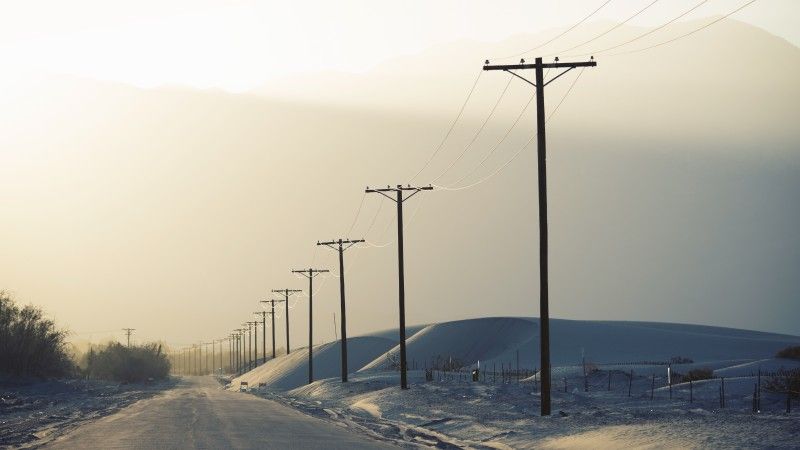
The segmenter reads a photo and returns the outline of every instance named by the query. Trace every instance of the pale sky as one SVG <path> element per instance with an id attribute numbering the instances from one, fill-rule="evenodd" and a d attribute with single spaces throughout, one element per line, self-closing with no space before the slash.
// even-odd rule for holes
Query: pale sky
<path id="1" fill-rule="evenodd" d="M 172 84 L 237 91 L 253 90 L 273 78 L 323 71 L 362 72 L 399 55 L 417 53 L 435 45 L 466 39 L 492 43 L 520 33 L 535 33 L 557 27 L 568 27 L 604 3 L 600 0 L 533 1 L 525 0 L 484 1 L 480 0 L 414 0 L 399 2 L 364 0 L 325 1 L 321 0 L 280 1 L 156 0 L 118 1 L 82 0 L 70 1 L 5 1 L 0 12 L 0 55 L 6 67 L 32 66 L 92 78 L 119 81 L 145 87 Z M 759 26 L 794 43 L 800 42 L 800 28 L 796 27 L 800 11 L 800 2 L 789 0 L 759 0 L 733 17 Z M 698 3 L 701 0 L 661 0 L 629 23 L 633 25 L 657 25 Z M 613 0 L 591 19 L 621 21 L 653 0 Z M 684 18 L 688 20 L 730 12 L 746 0 L 710 0 Z"/>
<path id="2" fill-rule="evenodd" d="M 366 184 L 403 182 L 425 162 L 442 137 L 482 61 L 460 61 L 477 53 L 522 44 L 521 52 L 580 20 L 605 1 L 327 1 L 271 2 L 193 0 L 117 2 L 78 0 L 4 2 L 0 17 L 0 217 L 0 288 L 39 306 L 80 338 L 121 337 L 120 327 L 137 327 L 136 340 L 163 338 L 178 345 L 221 337 L 250 317 L 272 288 L 306 288 L 289 270 L 314 264 L 337 271 L 335 254 L 313 246 L 315 240 L 354 236 L 389 244 L 394 232 L 391 206 L 369 197 L 353 223 Z M 800 80 L 800 1 L 759 0 L 725 23 L 657 51 L 602 60 L 602 67 L 585 73 L 549 128 L 553 315 L 561 318 L 687 322 L 799 334 L 797 322 L 790 313 L 800 291 L 800 212 L 794 207 L 798 193 Z M 407 309 L 409 324 L 495 315 L 535 316 L 538 287 L 536 268 L 535 152 L 525 147 L 517 160 L 491 181 L 466 191 L 432 193 L 419 211 L 412 204 L 406 245 Z M 349 329 L 357 334 L 396 326 L 396 247 L 353 249 L 348 283 Z M 449 183 L 492 156 L 474 179 L 500 168 L 534 131 L 531 110 L 495 154 L 493 147 L 530 95 L 530 87 L 516 80 L 482 135 L 442 182 Z M 420 179 L 424 184 L 447 166 L 470 139 L 508 79 L 486 74 L 449 141 Z M 330 276 L 315 295 L 315 335 L 319 342 L 334 339 L 333 314 L 338 312 L 338 281 Z M 630 24 L 640 26 L 661 25 L 702 0 L 660 0 Z M 611 0 L 591 21 L 621 21 L 654 0 Z M 699 20 L 734 10 L 747 0 L 709 0 L 684 19 Z M 293 343 L 305 345 L 307 304 L 301 297 L 292 316 Z M 548 112 L 570 92 L 575 71 L 548 87 Z M 324 102 L 317 92 L 333 91 L 351 103 Z M 270 84 L 286 92 L 284 97 L 270 97 L 258 89 Z M 582 37 L 609 25 L 587 22 Z M 299 96 L 307 81 L 319 90 Z M 684 22 L 671 33 L 696 27 Z"/>

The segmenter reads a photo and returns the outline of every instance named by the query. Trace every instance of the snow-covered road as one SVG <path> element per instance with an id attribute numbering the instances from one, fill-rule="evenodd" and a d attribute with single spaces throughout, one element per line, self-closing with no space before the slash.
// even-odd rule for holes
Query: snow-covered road
<path id="1" fill-rule="evenodd" d="M 118 449 L 179 449 L 192 448 L 215 449 L 274 448 L 333 449 L 337 448 L 356 449 L 393 448 L 387 444 L 308 416 L 275 402 L 252 396 L 222 390 L 218 382 L 208 377 L 188 377 L 178 386 L 157 397 L 141 401 L 114 414 L 80 427 L 53 442 L 45 448 L 60 449 Z"/>

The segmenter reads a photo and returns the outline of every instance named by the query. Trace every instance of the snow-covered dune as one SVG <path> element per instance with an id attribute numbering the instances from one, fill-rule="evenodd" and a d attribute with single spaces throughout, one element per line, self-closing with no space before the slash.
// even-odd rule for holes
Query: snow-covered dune
<path id="1" fill-rule="evenodd" d="M 753 331 L 707 326 L 661 323 L 610 321 L 582 321 L 551 319 L 551 355 L 553 365 L 572 365 L 580 362 L 583 354 L 588 361 L 600 364 L 654 361 L 665 361 L 675 356 L 690 358 L 696 361 L 714 361 L 764 358 L 789 345 L 800 345 L 800 337 Z M 516 365 L 518 354 L 520 367 L 530 369 L 538 367 L 539 344 L 538 318 L 483 318 L 428 325 L 406 341 L 409 364 L 416 363 L 418 368 L 439 358 L 443 360 L 457 359 L 466 364 L 474 364 L 478 361 L 488 365 Z M 362 370 L 382 369 L 398 357 L 399 347 L 395 347 L 366 364 Z"/>
<path id="2" fill-rule="evenodd" d="M 289 390 L 308 383 L 308 348 L 301 348 L 293 351 L 288 355 L 281 356 L 262 365 L 232 380 L 231 387 L 235 389 L 239 388 L 241 382 L 246 382 L 252 387 L 265 383 L 268 388 L 279 390 Z M 348 370 L 353 372 L 385 351 L 395 345 L 395 341 L 384 338 L 372 336 L 363 336 L 348 339 Z M 313 351 L 314 379 L 337 377 L 341 375 L 341 349 L 339 341 L 315 346 Z"/>

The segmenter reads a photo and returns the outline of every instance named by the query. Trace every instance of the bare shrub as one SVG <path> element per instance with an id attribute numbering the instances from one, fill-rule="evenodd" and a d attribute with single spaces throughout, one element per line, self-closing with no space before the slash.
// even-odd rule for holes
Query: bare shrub
<path id="1" fill-rule="evenodd" d="M 684 382 L 711 379 L 714 377 L 712 368 L 696 368 L 688 371 L 686 374 L 680 375 L 680 380 Z"/>
<path id="2" fill-rule="evenodd" d="M 6 291 L 0 291 L 0 373 L 16 377 L 62 377 L 74 373 L 74 365 L 69 354 L 66 343 L 67 331 L 57 330 L 54 322 L 44 317 L 42 310 L 31 305 L 20 308 Z"/>
<path id="3" fill-rule="evenodd" d="M 149 344 L 127 347 L 117 343 L 112 343 L 97 350 L 91 349 L 86 356 L 87 373 L 89 377 L 122 382 L 141 382 L 150 379 L 162 379 L 168 376 L 170 369 L 170 364 L 160 344 Z"/>
<path id="4" fill-rule="evenodd" d="M 800 360 L 800 346 L 792 346 L 782 349 L 775 355 L 779 358 L 784 358 L 789 359 Z"/>
<path id="5" fill-rule="evenodd" d="M 800 398 L 800 369 L 794 369 L 790 370 L 783 370 L 778 372 L 774 375 L 767 378 L 765 384 L 765 388 L 769 391 L 781 393 L 786 393 L 790 395 L 794 398 Z"/>

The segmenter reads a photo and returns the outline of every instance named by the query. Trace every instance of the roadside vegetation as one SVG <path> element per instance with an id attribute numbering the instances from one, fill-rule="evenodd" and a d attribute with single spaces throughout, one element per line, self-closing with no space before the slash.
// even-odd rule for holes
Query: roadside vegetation
<path id="1" fill-rule="evenodd" d="M 0 290 L 0 374 L 10 377 L 22 378 L 27 377 L 48 378 L 69 376 L 75 374 L 75 366 L 71 358 L 66 341 L 67 331 L 57 329 L 54 322 L 44 317 L 42 310 L 31 305 L 19 307 L 8 292 Z"/>
<path id="2" fill-rule="evenodd" d="M 110 343 L 97 349 L 91 349 L 83 357 L 81 363 L 84 375 L 90 378 L 122 382 L 141 382 L 166 378 L 170 370 L 170 364 L 160 344 L 148 344 L 128 347 L 117 343 Z"/>
<path id="3" fill-rule="evenodd" d="M 779 358 L 784 358 L 789 359 L 800 360 L 800 346 L 789 346 L 777 352 L 776 356 Z"/>

